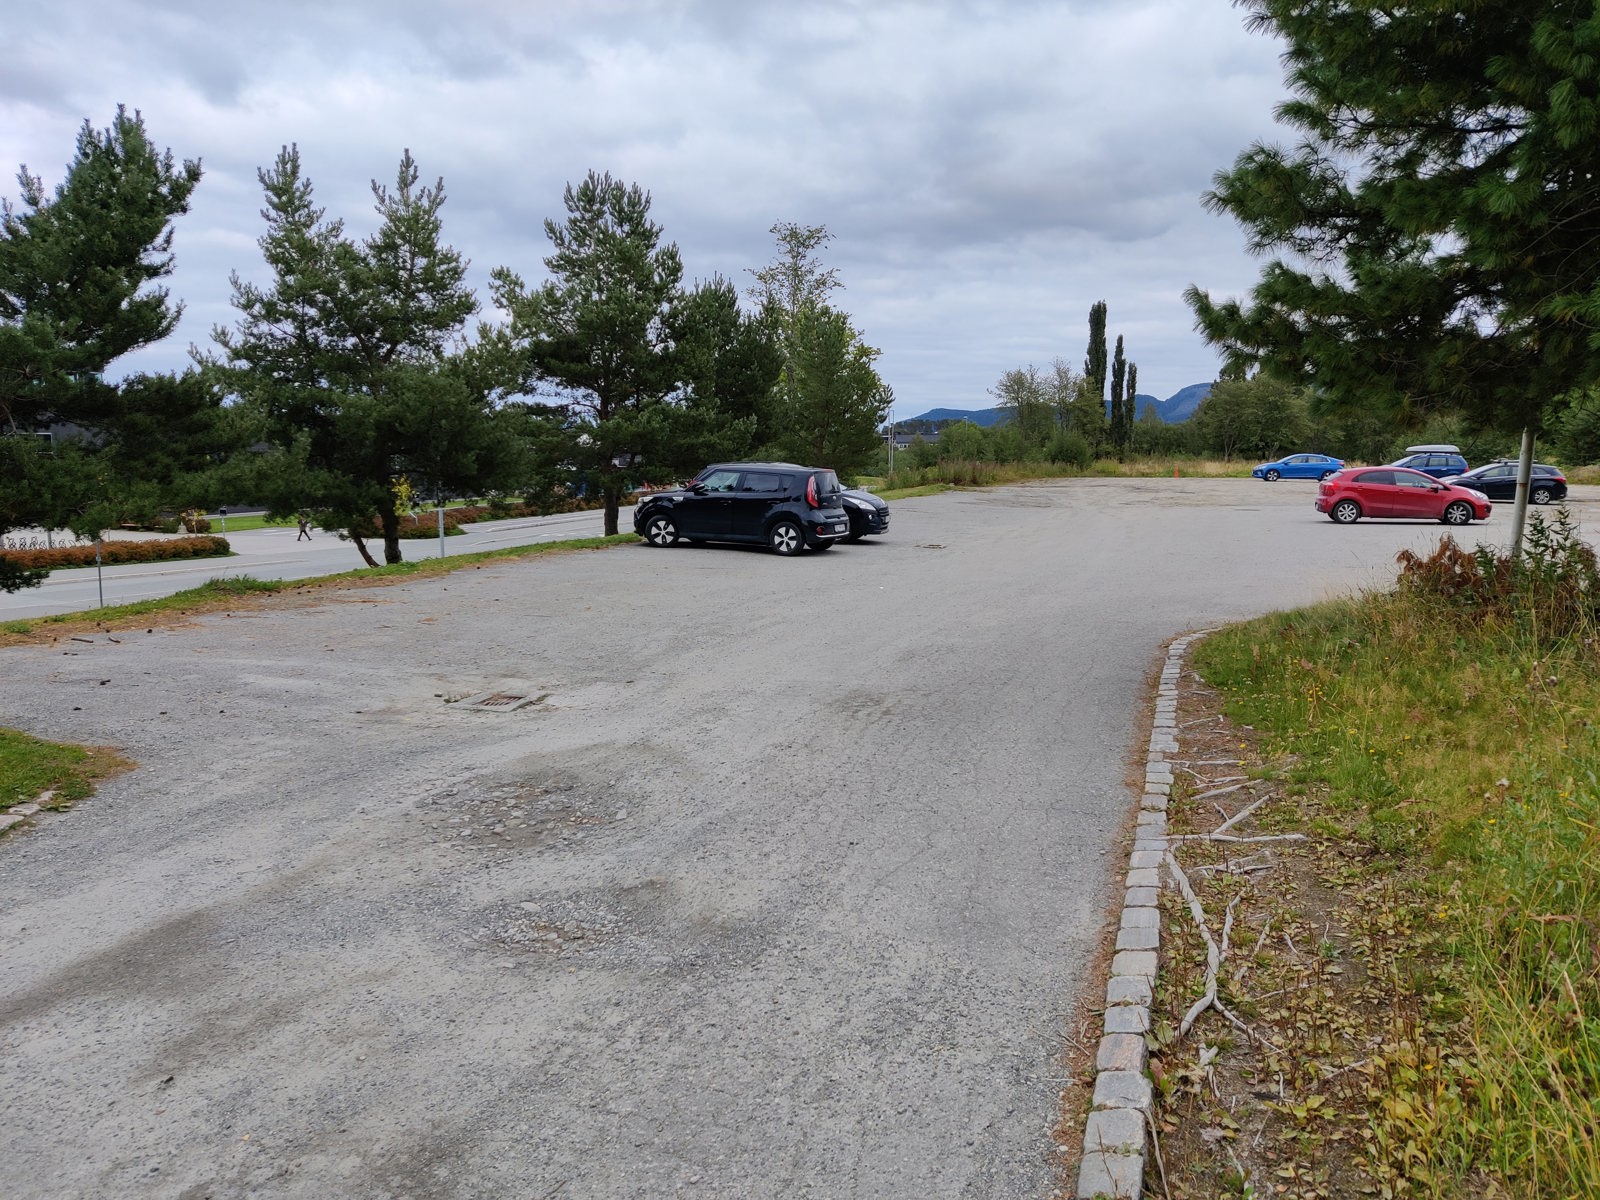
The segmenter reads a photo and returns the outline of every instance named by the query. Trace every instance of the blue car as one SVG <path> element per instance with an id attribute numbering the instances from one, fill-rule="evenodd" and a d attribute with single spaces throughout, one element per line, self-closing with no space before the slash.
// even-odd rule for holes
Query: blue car
<path id="1" fill-rule="evenodd" d="M 1321 454 L 1301 453 L 1287 456 L 1275 461 L 1261 464 L 1253 469 L 1252 476 L 1271 482 L 1281 478 L 1322 480 L 1346 465 L 1342 460 Z"/>

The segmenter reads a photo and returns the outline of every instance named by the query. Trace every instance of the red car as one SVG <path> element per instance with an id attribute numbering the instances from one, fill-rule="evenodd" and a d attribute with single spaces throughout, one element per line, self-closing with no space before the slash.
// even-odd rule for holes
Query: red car
<path id="1" fill-rule="evenodd" d="M 1388 466 L 1364 468 L 1345 468 L 1321 482 L 1314 507 L 1338 523 L 1351 523 L 1363 517 L 1436 520 L 1449 525 L 1464 525 L 1472 521 L 1488 519 L 1493 507 L 1482 491 L 1445 483 L 1418 470 Z"/>

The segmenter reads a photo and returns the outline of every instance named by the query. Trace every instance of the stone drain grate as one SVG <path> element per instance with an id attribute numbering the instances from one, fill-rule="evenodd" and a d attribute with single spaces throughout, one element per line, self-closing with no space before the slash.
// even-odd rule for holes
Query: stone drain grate
<path id="1" fill-rule="evenodd" d="M 456 702 L 456 707 L 485 711 L 502 712 L 511 712 L 539 702 L 544 696 L 535 697 L 525 693 L 495 691 L 469 696 Z"/>

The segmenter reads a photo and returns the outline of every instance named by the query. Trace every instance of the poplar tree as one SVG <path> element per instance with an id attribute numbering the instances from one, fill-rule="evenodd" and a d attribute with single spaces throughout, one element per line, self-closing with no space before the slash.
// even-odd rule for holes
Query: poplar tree
<path id="1" fill-rule="evenodd" d="M 1123 336 L 1117 335 L 1111 370 L 1111 401 L 1109 435 L 1114 450 L 1120 455 L 1126 450 L 1128 425 L 1124 409 L 1127 362 L 1125 358 Z"/>
<path id="2" fill-rule="evenodd" d="M 1102 300 L 1092 305 L 1089 315 L 1089 341 L 1083 376 L 1084 383 L 1088 390 L 1099 397 L 1103 417 L 1107 379 L 1107 303 Z"/>

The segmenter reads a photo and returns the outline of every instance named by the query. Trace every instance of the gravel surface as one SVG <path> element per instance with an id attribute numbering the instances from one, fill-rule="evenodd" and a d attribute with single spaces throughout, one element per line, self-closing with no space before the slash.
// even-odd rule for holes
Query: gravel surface
<path id="1" fill-rule="evenodd" d="M 1396 548 L 1433 545 L 1438 525 L 1332 525 L 1309 508 L 1314 486 L 1202 480 L 1081 480 L 897 501 L 889 536 L 790 561 L 745 548 L 628 547 L 484 567 L 441 579 L 320 596 L 313 605 L 0 653 L 0 723 L 62 740 L 116 745 L 141 765 L 74 809 L 0 841 L 0 1057 L 7 1196 L 203 1197 L 1044 1196 L 1065 1185 L 1051 1138 L 1068 1019 L 1086 1002 L 1087 966 L 1115 909 L 1135 797 L 1123 783 L 1146 718 L 1145 681 L 1170 635 L 1390 578 Z M 471 709 L 463 699 L 489 691 L 535 699 L 515 712 Z M 1504 537 L 1509 511 L 1463 539 Z"/>

